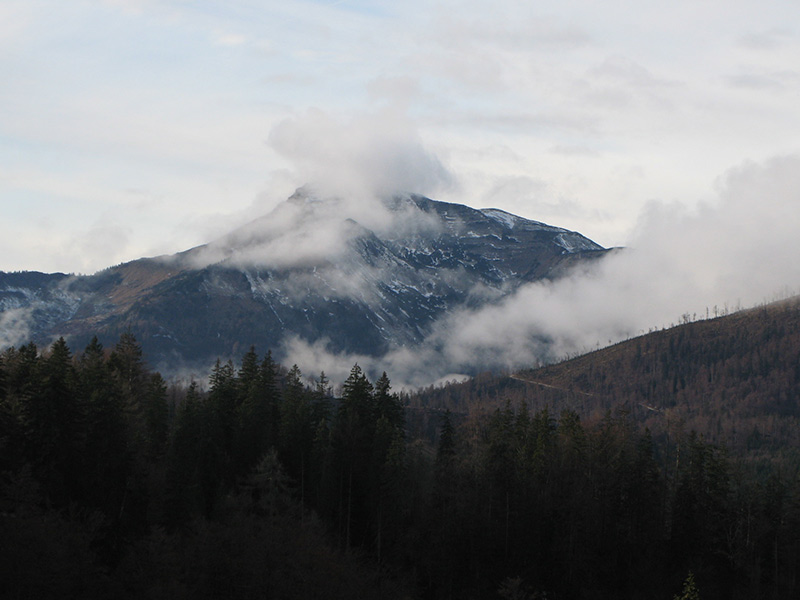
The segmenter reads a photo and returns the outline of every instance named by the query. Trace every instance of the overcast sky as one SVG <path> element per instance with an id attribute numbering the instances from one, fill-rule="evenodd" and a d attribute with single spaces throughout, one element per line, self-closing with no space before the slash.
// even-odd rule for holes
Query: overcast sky
<path id="1" fill-rule="evenodd" d="M 0 0 L 0 270 L 91 272 L 138 256 L 171 253 L 200 244 L 274 207 L 300 185 L 315 178 L 364 183 L 379 193 L 395 187 L 477 207 L 498 207 L 523 216 L 580 231 L 604 246 L 625 245 L 637 239 L 637 225 L 655 200 L 667 206 L 713 206 L 732 173 L 800 150 L 800 5 L 794 0 L 553 1 L 471 0 L 428 2 L 249 0 Z"/>

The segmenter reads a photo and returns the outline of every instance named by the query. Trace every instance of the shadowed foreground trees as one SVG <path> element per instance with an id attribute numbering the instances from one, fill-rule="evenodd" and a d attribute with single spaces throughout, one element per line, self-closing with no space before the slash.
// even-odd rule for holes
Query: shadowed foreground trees
<path id="1" fill-rule="evenodd" d="M 319 490 L 323 463 L 332 462 L 327 389 L 307 390 L 296 367 L 286 373 L 267 356 L 261 361 L 252 350 L 245 355 L 238 373 L 232 364 L 218 362 L 211 371 L 209 390 L 169 388 L 160 376 L 147 370 L 136 340 L 126 334 L 109 353 L 95 339 L 75 358 L 62 338 L 41 355 L 33 344 L 0 355 L 0 531 L 0 596 L 7 598 L 91 597 L 210 598 L 399 598 L 407 586 L 393 577 L 380 577 L 377 567 L 329 538 L 324 523 L 308 510 L 335 492 L 324 488 L 312 500 L 303 498 L 303 482 Z M 350 519 L 364 529 L 370 518 L 351 509 Z"/>
<path id="2" fill-rule="evenodd" d="M 680 593 L 688 572 L 703 599 L 792 597 L 797 594 L 800 569 L 800 486 L 781 477 L 779 456 L 772 474 L 754 473 L 696 434 L 679 432 L 663 447 L 623 411 L 610 411 L 602 418 L 584 423 L 575 411 L 529 410 L 523 402 L 484 416 L 429 412 L 438 422 L 436 437 L 413 439 L 406 433 L 404 408 L 385 373 L 373 384 L 356 364 L 335 398 L 324 373 L 309 386 L 296 366 L 287 370 L 250 349 L 238 365 L 218 361 L 211 370 L 208 388 L 168 386 L 158 374 L 149 371 L 133 336 L 125 335 L 110 352 L 94 340 L 75 357 L 62 339 L 41 354 L 32 344 L 0 354 L 0 596 L 12 598 L 81 597 L 220 598 L 458 598 L 539 597 L 570 598 L 671 598 Z"/>

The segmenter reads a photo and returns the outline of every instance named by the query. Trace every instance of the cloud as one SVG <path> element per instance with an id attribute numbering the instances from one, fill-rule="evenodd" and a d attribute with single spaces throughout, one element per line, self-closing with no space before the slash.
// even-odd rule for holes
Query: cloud
<path id="1" fill-rule="evenodd" d="M 446 370 L 446 361 L 436 353 L 434 349 L 424 345 L 416 347 L 397 347 L 382 356 L 374 356 L 330 351 L 328 340 L 322 339 L 311 343 L 296 336 L 291 336 L 284 339 L 280 354 L 286 364 L 297 364 L 306 375 L 323 371 L 333 382 L 345 380 L 354 364 L 358 363 L 367 375 L 374 380 L 385 371 L 391 379 L 393 389 L 415 389 L 445 378 L 454 379 L 463 378 L 463 375 L 452 373 Z"/>
<path id="2" fill-rule="evenodd" d="M 75 270 L 81 272 L 92 272 L 94 262 L 91 257 L 102 256 L 108 265 L 114 264 L 124 259 L 129 243 L 130 229 L 121 225 L 114 224 L 106 219 L 99 219 L 87 230 L 73 237 L 66 245 L 74 252 Z"/>
<path id="3" fill-rule="evenodd" d="M 441 34 L 446 42 L 454 45 L 479 44 L 516 52 L 524 52 L 532 50 L 550 50 L 560 52 L 592 44 L 592 35 L 580 26 L 551 17 L 531 17 L 527 15 L 507 14 L 507 8 L 496 4 L 497 13 L 488 16 L 483 10 L 478 14 L 470 10 L 451 13 L 439 23 Z"/>
<path id="4" fill-rule="evenodd" d="M 235 33 L 218 33 L 213 39 L 213 43 L 220 46 L 229 47 L 237 47 L 242 46 L 248 43 L 249 39 L 246 35 Z"/>
<path id="5" fill-rule="evenodd" d="M 334 197 L 321 195 L 311 186 L 303 186 L 266 216 L 256 219 L 225 236 L 192 252 L 188 257 L 193 267 L 200 268 L 223 261 L 241 268 L 292 269 L 311 270 L 297 272 L 285 282 L 290 290 L 303 290 L 310 278 L 325 282 L 334 296 L 363 295 L 367 281 L 377 279 L 374 273 L 377 266 L 365 264 L 359 257 L 358 241 L 369 237 L 374 233 L 387 240 L 435 234 L 442 226 L 435 216 L 425 213 L 401 194 L 390 197 L 348 195 Z"/>
<path id="6" fill-rule="evenodd" d="M 782 46 L 794 37 L 792 31 L 788 29 L 777 27 L 741 36 L 739 39 L 739 44 L 751 50 L 773 50 Z"/>
<path id="7" fill-rule="evenodd" d="M 389 207 L 386 202 L 407 192 L 431 194 L 454 184 L 453 177 L 439 159 L 425 147 L 409 120 L 395 110 L 386 109 L 376 113 L 351 117 L 334 116 L 319 110 L 310 110 L 300 116 L 284 120 L 274 127 L 269 136 L 269 143 L 289 164 L 289 168 L 281 172 L 281 188 L 290 178 L 300 187 L 288 202 L 281 202 L 266 216 L 256 219 L 214 242 L 191 253 L 192 265 L 198 268 L 225 260 L 237 266 L 279 269 L 298 268 L 324 268 L 353 252 L 352 242 L 370 231 L 389 236 L 428 232 L 438 227 L 438 222 L 409 203 Z M 339 290 L 363 289 L 357 276 L 349 282 L 329 281 Z M 265 193 L 254 206 L 270 203 L 270 194 Z M 303 281 L 297 281 L 299 289 L 303 287 Z M 329 279 L 336 279 L 331 271 Z"/>
<path id="8" fill-rule="evenodd" d="M 600 156 L 600 152 L 589 147 L 576 145 L 555 145 L 550 148 L 548 152 L 558 155 L 570 157 L 584 157 L 595 158 Z"/>
<path id="9" fill-rule="evenodd" d="M 0 349 L 18 345 L 27 342 L 30 338 L 30 329 L 29 325 L 32 315 L 32 308 L 28 307 L 12 308 L 0 312 Z"/>
<path id="10" fill-rule="evenodd" d="M 759 72 L 751 71 L 741 73 L 728 77 L 727 80 L 733 87 L 746 89 L 761 90 L 772 92 L 777 92 L 796 89 L 800 83 L 800 72 L 788 70 L 780 71 L 770 71 L 767 70 Z"/>
<path id="11" fill-rule="evenodd" d="M 507 112 L 492 114 L 485 113 L 456 115 L 450 118 L 451 122 L 482 130 L 489 129 L 515 135 L 529 135 L 533 133 L 554 132 L 579 133 L 588 136 L 594 136 L 599 135 L 599 122 L 595 117 L 556 110 L 550 112 L 534 113 L 513 113 Z"/>
<path id="12" fill-rule="evenodd" d="M 607 58 L 599 65 L 589 70 L 589 75 L 594 76 L 610 81 L 620 82 L 637 88 L 670 87 L 674 86 L 675 82 L 657 78 L 645 67 L 624 56 L 615 55 Z"/>
<path id="13" fill-rule="evenodd" d="M 347 247 L 347 242 L 354 234 L 353 225 L 339 215 L 333 215 L 333 203 L 324 203 L 312 197 L 298 194 L 293 200 L 280 205 L 266 217 L 254 221 L 224 237 L 218 242 L 209 246 L 210 251 L 221 252 L 233 263 L 240 266 L 258 265 L 276 268 L 301 267 L 313 267 L 337 260 Z"/>
<path id="14" fill-rule="evenodd" d="M 718 180 L 718 202 L 690 210 L 676 204 L 651 203 L 643 213 L 628 249 L 611 253 L 594 268 L 584 268 L 561 280 L 527 285 L 500 303 L 480 309 L 459 311 L 440 322 L 430 340 L 440 351 L 451 370 L 475 364 L 516 368 L 581 352 L 680 321 L 683 315 L 699 317 L 740 306 L 748 306 L 800 291 L 800 238 L 796 233 L 800 227 L 800 156 L 775 158 L 763 164 L 748 163 L 731 170 Z"/>
<path id="15" fill-rule="evenodd" d="M 33 18 L 33 14 L 26 2 L 8 0 L 0 4 L 0 57 L 3 56 L 6 47 L 14 47 L 18 44 L 26 42 L 26 34 Z"/>
<path id="16" fill-rule="evenodd" d="M 431 73 L 440 82 L 469 89 L 472 98 L 476 94 L 515 93 L 528 82 L 539 84 L 541 78 L 553 63 L 565 64 L 574 53 L 592 43 L 592 35 L 578 23 L 554 17 L 531 17 L 528 10 L 518 15 L 518 4 L 494 3 L 488 14 L 483 5 L 457 5 L 448 10 L 439 9 L 438 16 L 426 24 L 426 33 L 419 41 L 420 48 L 413 62 L 420 72 Z"/>
<path id="17" fill-rule="evenodd" d="M 292 164 L 301 184 L 310 184 L 325 196 L 368 198 L 381 197 L 401 192 L 411 191 L 430 195 L 453 184 L 453 177 L 439 159 L 425 147 L 408 118 L 389 109 L 372 114 L 348 118 L 338 117 L 313 108 L 300 116 L 284 120 L 272 129 L 268 139 L 271 147 Z"/>
<path id="18" fill-rule="evenodd" d="M 376 362 L 374 357 L 362 355 L 329 352 L 327 340 L 318 340 L 312 344 L 296 336 L 289 336 L 283 339 L 281 354 L 284 358 L 283 362 L 289 365 L 297 364 L 306 376 L 315 376 L 324 371 L 327 377 L 334 382 L 341 382 L 346 379 L 353 365 L 357 363 L 369 373 L 373 370 Z"/>
<path id="19" fill-rule="evenodd" d="M 381 105 L 387 105 L 401 111 L 405 111 L 417 100 L 422 96 L 420 82 L 416 77 L 404 76 L 391 77 L 381 76 L 366 84 L 366 90 L 371 100 Z"/>
<path id="20" fill-rule="evenodd" d="M 614 251 L 593 266 L 583 266 L 561 280 L 528 284 L 498 302 L 476 309 L 461 309 L 438 321 L 425 341 L 416 347 L 397 347 L 379 358 L 329 353 L 324 341 L 310 344 L 295 338 L 287 345 L 288 355 L 297 364 L 324 364 L 331 373 L 345 372 L 355 361 L 374 375 L 386 370 L 399 387 L 426 385 L 448 373 L 528 367 L 590 350 L 688 319 L 711 317 L 736 308 L 751 306 L 800 291 L 800 235 L 800 156 L 782 156 L 761 164 L 745 163 L 725 173 L 718 181 L 716 201 L 690 209 L 681 205 L 653 202 L 643 211 L 627 249 Z"/>

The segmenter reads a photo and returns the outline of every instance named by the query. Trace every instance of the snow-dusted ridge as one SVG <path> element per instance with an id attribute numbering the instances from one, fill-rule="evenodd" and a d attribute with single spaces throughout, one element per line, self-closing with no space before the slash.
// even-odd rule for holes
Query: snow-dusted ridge
<path id="1" fill-rule="evenodd" d="M 379 203 L 341 199 L 322 199 L 307 190 L 300 190 L 269 213 L 210 243 L 169 258 L 142 259 L 107 269 L 95 275 L 70 278 L 28 274 L 16 275 L 0 273 L 0 325 L 4 312 L 26 310 L 35 341 L 48 342 L 58 335 L 69 335 L 78 349 L 96 333 L 104 344 L 113 344 L 121 331 L 130 327 L 156 365 L 217 357 L 235 357 L 252 344 L 279 354 L 289 339 L 324 345 L 328 351 L 353 355 L 379 356 L 396 347 L 409 348 L 424 341 L 438 323 L 454 311 L 499 302 L 527 282 L 558 278 L 576 263 L 600 257 L 605 250 L 581 234 L 527 219 L 493 207 L 481 210 L 411 194 L 399 195 Z"/>
<path id="2" fill-rule="evenodd" d="M 484 215 L 504 225 L 506 228 L 511 229 L 521 225 L 530 230 L 542 229 L 541 230 L 566 232 L 567 230 L 559 227 L 555 227 L 541 222 L 524 218 L 497 208 L 486 208 L 478 210 Z"/>

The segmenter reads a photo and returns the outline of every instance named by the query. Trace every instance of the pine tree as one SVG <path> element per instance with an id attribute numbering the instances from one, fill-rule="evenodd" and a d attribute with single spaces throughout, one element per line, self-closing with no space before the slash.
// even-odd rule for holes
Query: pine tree
<path id="1" fill-rule="evenodd" d="M 108 515 L 118 515 L 126 490 L 130 467 L 132 445 L 129 438 L 131 433 L 126 423 L 120 382 L 112 376 L 102 344 L 94 336 L 78 360 L 78 374 L 80 394 L 87 407 L 87 441 L 84 453 L 83 468 L 87 501 Z"/>
<path id="2" fill-rule="evenodd" d="M 376 382 L 375 387 L 375 401 L 377 417 L 385 417 L 394 428 L 400 431 L 404 430 L 405 422 L 404 411 L 399 399 L 396 394 L 390 393 L 390 381 L 385 371 Z"/>
<path id="3" fill-rule="evenodd" d="M 0 402 L 4 402 L 6 398 L 6 377 L 5 356 L 0 354 Z"/>
<path id="4" fill-rule="evenodd" d="M 151 457 L 156 458 L 162 456 L 166 448 L 169 431 L 169 407 L 167 401 L 167 385 L 160 373 L 153 373 L 148 383 L 145 399 L 145 420 L 149 453 Z"/>
<path id="5" fill-rule="evenodd" d="M 324 371 L 321 371 L 320 375 L 316 383 L 312 397 L 313 401 L 312 405 L 313 417 L 314 422 L 318 424 L 321 420 L 327 422 L 330 418 L 331 405 L 330 401 L 331 395 L 330 383 Z"/>
<path id="6" fill-rule="evenodd" d="M 684 443 L 677 476 L 677 484 L 672 505 L 672 537 L 673 549 L 676 555 L 688 558 L 705 556 L 712 557 L 721 551 L 725 544 L 729 489 L 729 479 L 728 466 L 721 451 L 692 432 Z"/>
<path id="7" fill-rule="evenodd" d="M 144 384 L 146 373 L 142 349 L 134 335 L 129 330 L 122 334 L 109 358 L 108 364 L 111 371 L 116 380 L 121 396 L 126 416 L 126 420 L 131 430 L 131 437 L 137 443 L 144 439 L 143 397 L 145 388 Z"/>
<path id="8" fill-rule="evenodd" d="M 54 504 L 63 506 L 80 495 L 81 456 L 82 446 L 85 440 L 85 415 L 77 393 L 76 377 L 70 350 L 62 336 L 51 346 L 49 355 L 41 361 L 41 390 L 30 402 L 29 424 L 34 455 L 38 457 L 37 464 L 39 477 Z"/>
<path id="9" fill-rule="evenodd" d="M 23 465 L 25 448 L 23 404 L 20 398 L 12 390 L 10 383 L 13 358 L 16 354 L 16 350 L 12 348 L 0 355 L 0 473 L 13 472 Z"/>
<path id="10" fill-rule="evenodd" d="M 223 364 L 218 358 L 209 378 L 209 391 L 206 407 L 209 419 L 208 428 L 214 444 L 223 455 L 230 456 L 232 451 L 233 439 L 236 427 L 236 416 L 238 388 L 234 366 L 230 360 Z"/>
<path id="11" fill-rule="evenodd" d="M 301 496 L 301 502 L 305 502 L 305 496 L 307 469 L 312 447 L 315 427 L 309 396 L 301 379 L 301 373 L 297 365 L 293 365 L 286 376 L 283 394 L 283 400 L 280 406 L 279 456 L 288 474 L 297 482 Z"/>
<path id="12" fill-rule="evenodd" d="M 370 469 L 375 423 L 375 411 L 372 385 L 359 366 L 355 364 L 343 386 L 343 394 L 337 413 L 332 436 L 332 444 L 336 465 L 335 470 L 339 477 L 338 519 L 340 532 L 348 547 L 353 539 L 363 540 L 368 511 L 366 506 L 369 482 L 371 477 Z"/>
<path id="13" fill-rule="evenodd" d="M 682 592 L 678 595 L 673 596 L 674 600 L 700 600 L 700 596 L 699 591 L 696 585 L 693 573 L 690 571 L 683 585 Z"/>
<path id="14" fill-rule="evenodd" d="M 280 415 L 279 410 L 279 395 L 277 379 L 278 366 L 273 359 L 269 350 L 262 361 L 259 373 L 259 383 L 258 406 L 254 412 L 258 415 L 257 421 L 261 429 L 260 434 L 263 438 L 263 450 L 277 445 Z"/>
<path id="15" fill-rule="evenodd" d="M 279 416 L 276 366 L 269 350 L 260 365 L 252 348 L 243 359 L 238 378 L 240 393 L 246 392 L 238 409 L 238 432 L 234 453 L 234 471 L 236 476 L 241 478 L 247 475 L 270 448 L 277 446 L 278 440 Z M 252 362 L 257 364 L 254 372 Z"/>
<path id="16" fill-rule="evenodd" d="M 137 386 L 145 372 L 143 353 L 141 347 L 133 334 L 128 330 L 121 335 L 119 340 L 111 354 L 109 361 L 112 371 L 114 371 L 126 388 L 132 389 Z"/>
<path id="17" fill-rule="evenodd" d="M 204 435 L 202 402 L 196 382 L 192 381 L 186 391 L 185 396 L 177 409 L 175 426 L 171 438 L 167 458 L 167 473 L 165 497 L 165 525 L 173 529 L 189 522 L 198 515 L 201 506 L 200 487 L 200 453 Z"/>
<path id="18" fill-rule="evenodd" d="M 254 346 L 251 346 L 242 358 L 241 366 L 237 374 L 237 383 L 239 390 L 239 395 L 237 404 L 241 404 L 246 401 L 249 396 L 254 393 L 258 393 L 259 381 L 259 360 Z"/>
<path id="19" fill-rule="evenodd" d="M 443 464 L 451 460 L 455 454 L 455 430 L 453 426 L 450 410 L 448 409 L 444 413 L 442 420 L 436 458 L 438 464 Z"/>

